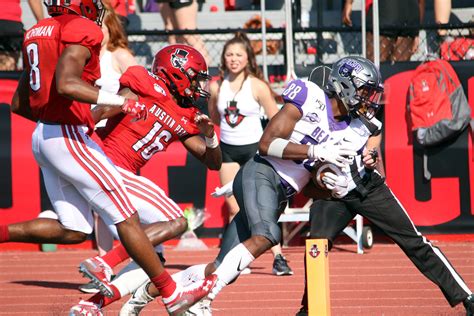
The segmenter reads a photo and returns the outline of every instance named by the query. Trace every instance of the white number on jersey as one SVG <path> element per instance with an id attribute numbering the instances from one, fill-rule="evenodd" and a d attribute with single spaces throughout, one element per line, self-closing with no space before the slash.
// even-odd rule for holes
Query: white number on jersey
<path id="1" fill-rule="evenodd" d="M 38 68 L 39 58 L 38 51 L 38 47 L 36 43 L 30 43 L 26 48 L 27 55 L 28 59 L 28 62 L 30 66 L 30 74 L 29 72 L 30 80 L 30 86 L 33 91 L 38 91 L 40 88 L 40 69 Z"/>
<path id="2" fill-rule="evenodd" d="M 302 89 L 301 87 L 293 83 L 291 83 L 290 86 L 286 87 L 288 88 L 284 90 L 282 94 L 283 95 L 293 100 Z"/>
<path id="3" fill-rule="evenodd" d="M 149 160 L 155 153 L 164 149 L 164 145 L 160 142 L 162 141 L 166 143 L 172 138 L 172 134 L 168 131 L 164 129 L 160 131 L 163 125 L 158 122 L 155 122 L 151 130 L 141 139 L 136 142 L 132 147 L 136 152 L 143 148 L 141 155 L 145 160 Z M 153 142 L 151 144 L 147 144 L 154 138 L 155 138 Z M 159 131 L 159 134 L 155 137 L 155 136 Z"/>

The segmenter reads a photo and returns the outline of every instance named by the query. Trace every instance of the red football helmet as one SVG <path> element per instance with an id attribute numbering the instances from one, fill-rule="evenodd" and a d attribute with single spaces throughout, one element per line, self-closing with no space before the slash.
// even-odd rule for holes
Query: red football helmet
<path id="1" fill-rule="evenodd" d="M 94 21 L 100 26 L 105 13 L 105 9 L 101 0 L 44 0 L 44 4 L 46 5 L 49 15 L 53 16 L 63 14 L 75 14 L 83 16 L 90 20 Z"/>
<path id="2" fill-rule="evenodd" d="M 164 47 L 156 53 L 152 66 L 152 72 L 156 75 L 164 79 L 172 91 L 185 98 L 189 98 L 193 102 L 201 97 L 208 99 L 210 96 L 208 83 L 211 78 L 208 74 L 207 64 L 201 53 L 194 48 L 190 46 L 182 44 L 175 44 Z"/>

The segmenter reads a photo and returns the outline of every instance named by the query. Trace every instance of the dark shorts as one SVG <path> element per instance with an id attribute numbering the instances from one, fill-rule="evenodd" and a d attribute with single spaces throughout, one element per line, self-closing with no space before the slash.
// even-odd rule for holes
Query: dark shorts
<path id="1" fill-rule="evenodd" d="M 414 37 L 418 36 L 420 23 L 419 18 L 419 9 L 417 0 L 381 0 L 379 3 L 379 20 L 380 28 L 387 27 L 395 27 L 399 29 L 381 30 L 379 35 L 390 37 Z M 367 25 L 372 27 L 372 5 L 367 14 Z"/>
<path id="2" fill-rule="evenodd" d="M 254 157 L 258 149 L 258 143 L 251 144 L 247 145 L 229 145 L 222 142 L 221 141 L 220 145 L 222 153 L 222 162 L 226 163 L 233 162 L 237 162 L 241 166 Z"/>
<path id="3" fill-rule="evenodd" d="M 174 0 L 169 3 L 170 7 L 174 9 L 178 9 L 189 6 L 193 3 L 193 0 Z"/>
<path id="4" fill-rule="evenodd" d="M 0 51 L 13 52 L 19 52 L 22 50 L 23 36 L 24 31 L 23 28 L 23 23 L 19 22 L 7 20 L 0 20 Z"/>
<path id="5" fill-rule="evenodd" d="M 223 237 L 220 251 L 215 261 L 216 267 L 220 264 L 227 253 L 237 245 L 251 237 L 256 235 L 265 237 L 275 245 L 281 241 L 281 231 L 278 225 L 278 219 L 286 207 L 288 201 L 285 190 L 281 182 L 281 178 L 273 168 L 261 158 L 256 155 L 253 159 L 249 160 L 239 171 L 235 177 L 233 187 L 234 195 L 239 206 L 240 210 L 228 226 Z"/>

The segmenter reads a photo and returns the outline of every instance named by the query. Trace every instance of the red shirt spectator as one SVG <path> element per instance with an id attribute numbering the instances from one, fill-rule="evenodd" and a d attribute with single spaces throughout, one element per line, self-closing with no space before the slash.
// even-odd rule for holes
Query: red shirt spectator
<path id="1" fill-rule="evenodd" d="M 2 10 L 0 10 L 0 20 L 7 20 L 12 21 L 21 22 L 22 11 L 21 8 L 20 4 L 20 0 L 4 0 L 2 4 Z"/>

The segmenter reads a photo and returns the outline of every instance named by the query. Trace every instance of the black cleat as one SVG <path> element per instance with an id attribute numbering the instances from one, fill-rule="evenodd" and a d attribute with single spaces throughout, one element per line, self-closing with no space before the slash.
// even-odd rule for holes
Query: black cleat
<path id="1" fill-rule="evenodd" d="M 472 293 L 471 295 L 466 298 L 463 302 L 463 304 L 466 310 L 466 316 L 474 316 L 474 297 Z"/>
<path id="2" fill-rule="evenodd" d="M 273 264 L 273 271 L 272 269 L 273 274 L 277 275 L 278 276 L 289 275 L 293 275 L 293 271 L 291 269 L 288 265 L 286 258 L 284 257 L 280 254 L 278 254 L 277 256 L 276 254 Z"/>
<path id="3" fill-rule="evenodd" d="M 294 315 L 296 316 L 308 316 L 308 310 L 306 306 L 302 306 L 299 311 Z"/>

